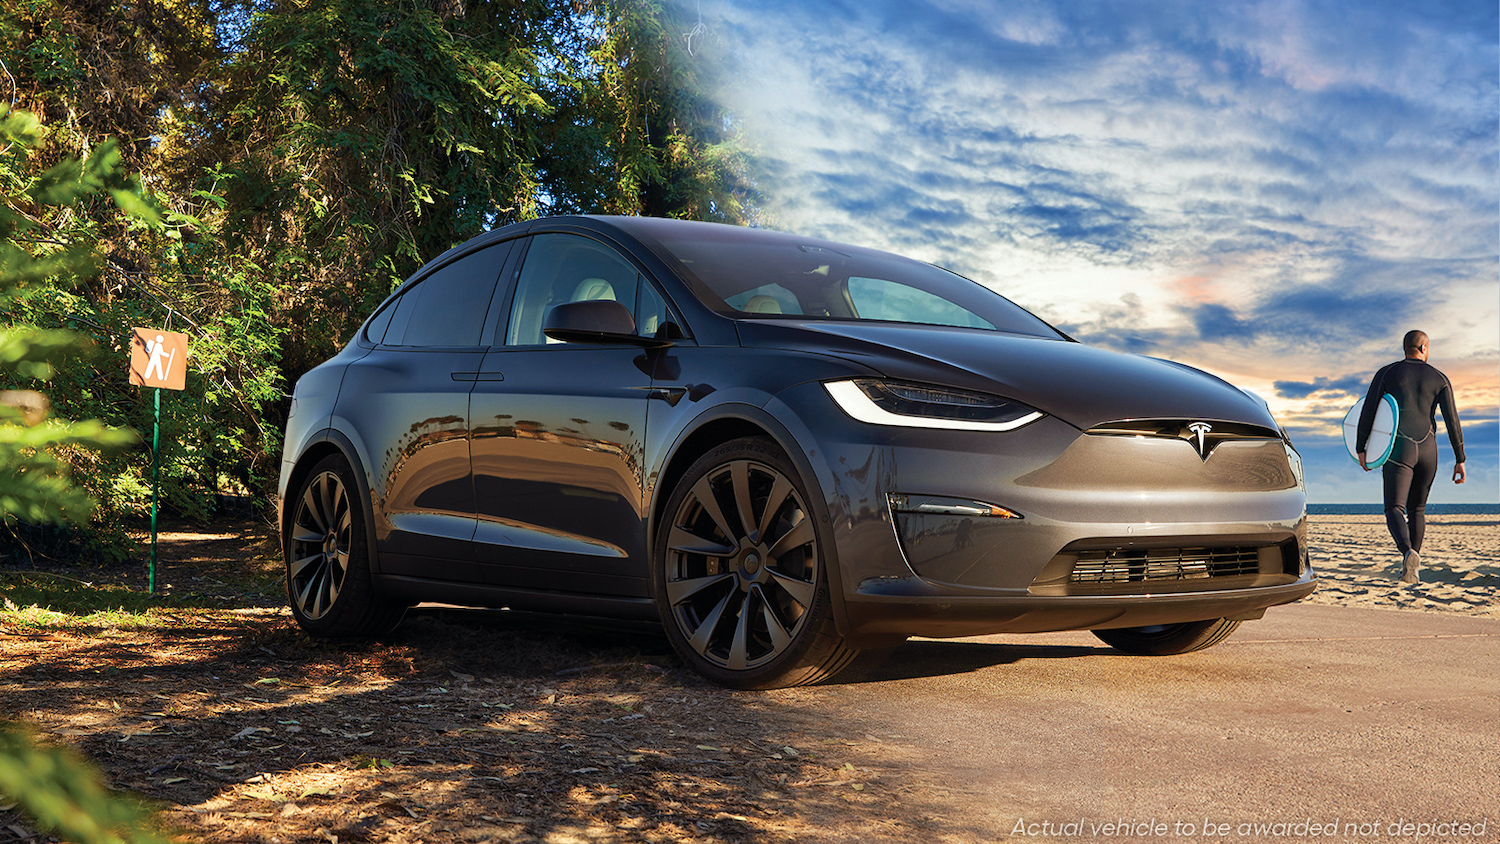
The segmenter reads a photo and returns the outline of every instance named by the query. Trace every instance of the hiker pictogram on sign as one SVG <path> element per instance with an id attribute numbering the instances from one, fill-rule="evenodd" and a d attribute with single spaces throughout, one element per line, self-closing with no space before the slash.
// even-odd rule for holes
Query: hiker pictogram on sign
<path id="1" fill-rule="evenodd" d="M 179 390 L 184 389 L 185 382 L 187 347 L 187 336 L 183 334 L 139 327 L 133 329 L 130 368 L 130 383 L 134 385 Z"/>

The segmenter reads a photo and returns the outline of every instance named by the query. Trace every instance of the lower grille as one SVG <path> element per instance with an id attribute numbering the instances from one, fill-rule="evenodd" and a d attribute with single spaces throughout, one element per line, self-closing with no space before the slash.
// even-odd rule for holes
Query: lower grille
<path id="1" fill-rule="evenodd" d="M 1077 584 L 1110 584 L 1201 579 L 1258 574 L 1260 549 L 1257 545 L 1236 547 L 1079 551 L 1068 581 Z"/>

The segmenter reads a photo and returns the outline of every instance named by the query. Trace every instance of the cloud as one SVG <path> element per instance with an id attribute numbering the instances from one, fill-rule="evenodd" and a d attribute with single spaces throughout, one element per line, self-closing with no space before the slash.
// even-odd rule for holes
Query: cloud
<path id="1" fill-rule="evenodd" d="M 1372 340 L 1389 346 L 1389 335 L 1403 333 L 1405 321 L 1433 306 L 1442 295 L 1440 289 L 1426 291 L 1382 283 L 1377 273 L 1359 274 L 1360 282 L 1289 285 L 1284 289 L 1270 291 L 1261 299 L 1253 303 L 1251 324 L 1256 335 L 1269 335 L 1274 339 L 1312 349 L 1363 343 Z"/>
<path id="2" fill-rule="evenodd" d="M 1109 253 L 1128 251 L 1142 240 L 1144 233 L 1137 228 L 1141 211 L 1119 198 L 1089 194 L 1079 186 L 1063 184 L 1042 184 L 1028 188 L 1015 190 L 1018 200 L 1001 210 L 1001 218 L 1010 224 L 1016 238 L 1050 241 L 1053 248 L 1078 248 L 1082 246 Z"/>
<path id="3" fill-rule="evenodd" d="M 1319 377 L 1307 382 L 1291 381 L 1275 381 L 1273 385 L 1277 395 L 1284 398 L 1304 399 L 1316 394 L 1363 394 L 1368 387 L 1368 379 L 1361 376 L 1347 376 L 1336 378 Z"/>
<path id="4" fill-rule="evenodd" d="M 1094 319 L 1084 322 L 1061 322 L 1056 327 L 1076 340 L 1114 350 L 1136 354 L 1157 355 L 1174 346 L 1177 336 L 1176 332 L 1147 328 L 1151 321 L 1139 296 L 1128 292 L 1114 305 L 1101 308 Z"/>
<path id="5" fill-rule="evenodd" d="M 1490 463 L 1500 451 L 1500 421 L 1491 413 L 1488 418 L 1480 418 L 1463 424 L 1464 441 L 1466 456 L 1471 461 L 1478 457 L 1482 459 L 1488 458 Z"/>
<path id="6" fill-rule="evenodd" d="M 1260 332 L 1251 322 L 1241 318 L 1230 308 L 1222 304 L 1208 303 L 1184 308 L 1201 339 L 1213 342 L 1229 339 L 1249 339 L 1254 337 Z"/>

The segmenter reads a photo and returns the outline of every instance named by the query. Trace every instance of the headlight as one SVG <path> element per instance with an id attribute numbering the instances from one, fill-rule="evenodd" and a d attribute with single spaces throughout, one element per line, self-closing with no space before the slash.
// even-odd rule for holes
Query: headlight
<path id="1" fill-rule="evenodd" d="M 1303 463 L 1301 456 L 1291 444 L 1289 439 L 1284 439 L 1283 444 L 1288 460 L 1289 466 L 1297 483 L 1299 489 L 1306 491 L 1305 477 Z"/>
<path id="2" fill-rule="evenodd" d="M 1241 390 L 1265 407 L 1277 424 L 1277 430 L 1282 440 L 1291 470 L 1299 488 L 1305 492 L 1305 482 L 1303 462 L 1286 429 L 1275 417 L 1271 411 L 1268 402 L 1258 394 L 1242 386 Z"/>
<path id="3" fill-rule="evenodd" d="M 1014 430 L 1041 418 L 1043 414 L 1025 405 L 987 394 L 956 390 L 943 387 L 868 379 L 853 379 L 825 383 L 825 388 L 842 410 L 854 419 L 871 424 L 920 428 L 997 432 Z"/>

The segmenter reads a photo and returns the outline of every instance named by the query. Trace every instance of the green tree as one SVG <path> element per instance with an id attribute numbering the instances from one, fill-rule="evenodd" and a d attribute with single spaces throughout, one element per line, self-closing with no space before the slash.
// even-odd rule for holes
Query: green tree
<path id="1" fill-rule="evenodd" d="M 276 275 L 291 332 L 284 361 L 288 372 L 300 373 L 340 346 L 375 303 L 426 260 L 488 228 L 549 213 L 645 214 L 747 223 L 755 217 L 751 163 L 729 113 L 710 93 L 727 67 L 721 43 L 700 35 L 691 54 L 684 36 L 694 26 L 655 0 L 461 2 L 457 0 L 281 0 L 269 3 L 244 36 L 245 51 L 230 62 L 223 103 L 229 112 L 198 116 L 220 129 L 204 154 L 225 156 L 226 193 L 236 218 L 227 232 L 241 252 Z"/>
<path id="2" fill-rule="evenodd" d="M 207 514 L 221 487 L 267 495 L 275 481 L 287 383 L 338 349 L 373 306 L 422 263 L 487 228 L 551 213 L 645 214 L 748 223 L 758 220 L 753 161 L 714 90 L 733 68 L 728 46 L 679 3 L 644 0 L 15 0 L 0 5 L 0 93 L 45 116 L 51 141 L 5 163 L 17 191 L 66 158 L 91 159 L 106 136 L 123 138 L 112 149 L 128 169 L 138 172 L 161 224 L 122 215 L 106 195 L 43 211 L 36 221 L 50 242 L 97 244 L 98 270 L 72 283 L 38 282 L 17 290 L 6 305 L 9 319 L 90 337 L 102 355 L 67 354 L 53 360 L 52 399 L 57 414 L 143 429 L 151 423 L 150 407 L 126 381 L 122 357 L 131 326 L 171 327 L 191 335 L 188 389 L 163 403 L 162 489 L 169 512 Z M 150 495 L 139 454 L 56 449 L 98 504 L 93 530 L 123 541 L 122 519 L 144 513 Z"/>
<path id="3" fill-rule="evenodd" d="M 155 819 L 144 806 L 128 798 L 112 794 L 100 784 L 98 772 L 67 749 L 38 744 L 32 733 L 19 725 L 0 722 L 0 795 L 11 799 L 44 830 L 76 844 L 165 844 L 169 839 L 158 829 Z"/>
<path id="4" fill-rule="evenodd" d="M 111 195 L 120 207 L 149 220 L 155 216 L 123 173 L 114 144 L 103 144 L 84 162 L 66 159 L 33 178 L 22 179 L 16 161 L 41 142 L 44 133 L 36 116 L 0 105 L 0 243 L 0 304 L 13 316 L 12 306 L 26 288 L 93 273 L 98 260 L 86 244 L 60 243 L 51 238 L 44 223 L 49 211 L 71 208 L 99 194 Z M 133 431 L 109 428 L 97 421 L 78 422 L 48 421 L 49 404 L 45 396 L 33 390 L 8 389 L 0 397 L 0 509 L 7 524 L 17 519 L 29 522 L 86 519 L 92 504 L 85 494 L 71 487 L 56 450 L 72 446 L 107 448 L 127 445 L 136 441 Z M 0 369 L 7 381 L 43 382 L 54 375 L 54 361 L 62 354 L 79 349 L 79 340 L 71 331 L 43 329 L 9 320 L 0 333 Z"/>
<path id="5" fill-rule="evenodd" d="M 17 161 L 43 140 L 43 128 L 35 116 L 0 105 L 0 279 L 0 302 L 9 308 L 18 292 L 30 286 L 61 282 L 96 271 L 97 258 L 87 244 L 53 241 L 44 221 L 53 213 L 107 194 L 122 209 L 148 222 L 157 217 L 124 174 L 115 145 L 102 143 L 86 161 L 65 159 L 34 178 L 22 178 Z M 43 827 L 72 841 L 104 844 L 165 841 L 141 806 L 106 792 L 90 768 L 65 750 L 38 746 L 26 730 L 0 721 L 0 794 L 12 799 Z M 47 419 L 47 397 L 33 390 L 7 390 L 0 394 L 0 516 L 8 524 L 18 519 L 34 522 L 85 519 L 93 504 L 83 492 L 72 487 L 55 451 L 65 448 L 109 449 L 137 442 L 133 431 L 110 428 L 97 421 L 73 423 Z M 41 329 L 9 321 L 0 332 L 0 370 L 7 380 L 44 381 L 51 377 L 57 356 L 78 348 L 79 339 L 69 331 Z"/>
<path id="6" fill-rule="evenodd" d="M 281 0 L 258 14 L 245 37 L 245 50 L 226 67 L 225 113 L 201 117 L 223 122 L 213 150 L 226 152 L 224 188 L 235 218 L 227 233 L 234 247 L 276 279 L 289 330 L 286 364 L 294 372 L 302 372 L 343 344 L 373 305 L 423 262 L 491 226 L 536 215 L 538 189 L 534 164 L 538 124 L 550 108 L 543 94 L 544 64 L 567 20 L 569 5 L 525 0 L 504 3 L 394 2 L 383 0 Z"/>
<path id="7" fill-rule="evenodd" d="M 13 194 L 66 158 L 92 158 L 109 134 L 126 140 L 107 144 L 128 168 L 146 173 L 144 192 L 163 213 L 160 225 L 120 213 L 107 196 L 40 211 L 36 223 L 48 242 L 97 244 L 97 269 L 68 282 L 41 281 L 17 290 L 7 303 L 7 318 L 51 329 L 67 329 L 91 339 L 101 354 L 66 354 L 53 360 L 53 409 L 72 418 L 97 417 L 110 424 L 144 429 L 152 424 L 152 409 L 126 381 L 123 359 L 132 326 L 170 327 L 191 334 L 191 373 L 185 393 L 168 395 L 163 417 L 162 484 L 167 509 L 194 515 L 207 513 L 220 487 L 264 492 L 275 471 L 280 425 L 274 407 L 285 391 L 279 364 L 283 337 L 275 281 L 246 257 L 225 247 L 222 228 L 232 215 L 214 186 L 225 181 L 184 158 L 181 148 L 203 146 L 185 116 L 198 112 L 221 91 L 225 52 L 216 31 L 214 10 L 234 6 L 205 0 L 149 0 L 130 4 L 82 0 L 20 0 L 0 5 L 0 96 L 13 95 L 47 116 L 48 144 L 6 159 Z M 64 447 L 54 451 L 74 467 L 76 480 L 98 503 L 90 544 L 113 557 L 129 552 L 121 519 L 144 514 L 149 504 L 148 463 L 137 454 Z"/>
<path id="8" fill-rule="evenodd" d="M 753 160 L 732 112 L 716 95 L 734 72 L 733 55 L 716 29 L 688 16 L 684 3 L 661 3 L 654 0 L 594 0 L 585 5 L 597 35 L 587 47 L 588 64 L 579 89 L 582 96 L 571 102 L 565 120 L 553 124 L 558 141 L 551 158 L 559 163 L 557 194 L 573 193 L 576 211 L 695 219 L 745 225 L 757 222 L 759 197 Z M 608 168 L 609 179 L 599 181 L 597 173 L 579 172 L 576 164 L 596 159 Z M 577 134 L 593 129 L 579 144 Z"/>

